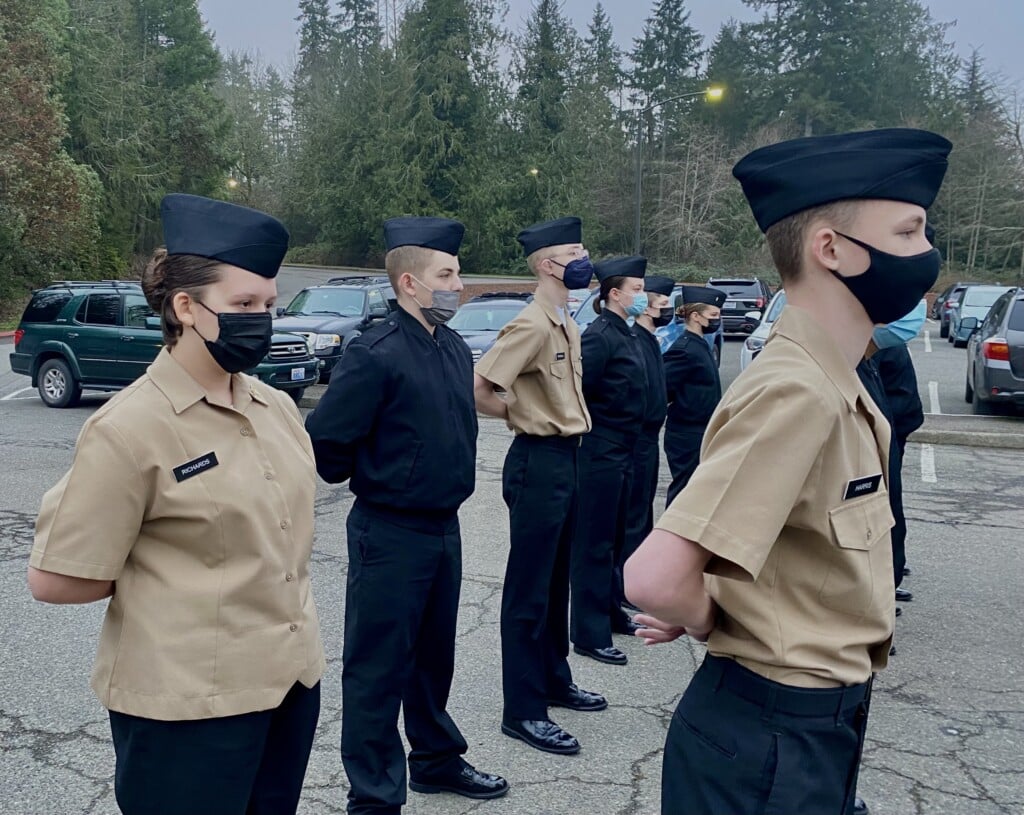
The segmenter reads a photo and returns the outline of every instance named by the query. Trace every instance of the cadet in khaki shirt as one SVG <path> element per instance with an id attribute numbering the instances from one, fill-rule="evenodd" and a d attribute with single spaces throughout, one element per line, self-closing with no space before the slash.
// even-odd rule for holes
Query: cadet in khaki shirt
<path id="1" fill-rule="evenodd" d="M 873 673 L 885 667 L 894 620 L 890 529 L 893 523 L 886 490 L 890 427 L 854 372 L 877 325 L 903 316 L 936 280 L 941 260 L 925 236 L 925 217 L 944 176 L 950 143 L 938 135 L 917 130 L 880 130 L 783 142 L 753 152 L 733 169 L 768 242 L 790 302 L 759 359 L 730 388 L 707 428 L 697 471 L 625 568 L 625 594 L 644 611 L 636 620 L 650 628 L 636 634 L 652 645 L 686 634 L 708 642 L 708 655 L 681 699 L 667 737 L 663 770 L 662 813 L 694 815 L 743 815 L 766 812 L 841 815 L 855 811 L 855 788 Z"/>
<path id="2" fill-rule="evenodd" d="M 269 350 L 276 275 L 289 238 L 282 224 L 263 213 L 194 196 L 170 195 L 162 203 L 167 250 L 157 251 L 142 281 L 148 302 L 161 317 L 166 346 L 145 374 L 86 420 L 70 471 L 43 498 L 28 578 L 35 599 L 53 603 L 86 603 L 110 597 L 91 685 L 109 711 L 116 758 L 115 794 L 126 815 L 233 815 L 295 812 L 319 713 L 319 683 L 325 664 L 308 572 L 313 537 L 314 465 L 311 446 L 295 406 L 286 395 L 238 372 L 257 364 Z"/>
<path id="3" fill-rule="evenodd" d="M 516 434 L 503 465 L 503 496 L 510 514 L 510 550 L 503 589 L 501 617 L 503 708 L 502 732 L 542 751 L 568 755 L 580 751 L 579 741 L 548 718 L 549 705 L 594 712 L 608 707 L 603 696 L 581 690 L 574 684 L 567 659 L 570 550 L 575 525 L 577 468 L 581 434 L 589 432 L 591 423 L 583 395 L 580 333 L 567 310 L 568 289 L 588 287 L 594 271 L 582 243 L 580 218 L 568 217 L 527 227 L 518 234 L 529 268 L 539 278 L 534 301 L 502 330 L 494 346 L 476 365 L 475 396 L 479 412 L 504 419 Z M 507 392 L 504 401 L 495 392 L 496 386 Z"/>

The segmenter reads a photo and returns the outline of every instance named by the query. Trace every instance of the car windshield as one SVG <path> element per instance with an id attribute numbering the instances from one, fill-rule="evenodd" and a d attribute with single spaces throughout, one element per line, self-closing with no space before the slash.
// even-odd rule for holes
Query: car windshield
<path id="1" fill-rule="evenodd" d="M 285 312 L 286 315 L 334 315 L 344 317 L 360 316 L 363 312 L 366 292 L 356 289 L 322 287 L 303 290 L 291 301 Z"/>
<path id="2" fill-rule="evenodd" d="M 524 304 L 505 304 L 501 305 L 487 304 L 468 304 L 460 308 L 448 324 L 450 328 L 459 331 L 498 331 L 523 310 Z"/>
<path id="3" fill-rule="evenodd" d="M 708 282 L 708 286 L 719 289 L 731 297 L 756 297 L 760 296 L 760 289 L 756 282 L 751 281 L 723 280 L 713 280 Z"/>
<path id="4" fill-rule="evenodd" d="M 786 296 L 784 291 L 780 291 L 773 301 L 769 312 L 765 318 L 765 322 L 771 323 L 778 319 L 779 315 L 786 304 Z"/>
<path id="5" fill-rule="evenodd" d="M 977 287 L 967 289 L 962 302 L 964 307 L 989 307 L 1008 289 L 1002 288 Z"/>

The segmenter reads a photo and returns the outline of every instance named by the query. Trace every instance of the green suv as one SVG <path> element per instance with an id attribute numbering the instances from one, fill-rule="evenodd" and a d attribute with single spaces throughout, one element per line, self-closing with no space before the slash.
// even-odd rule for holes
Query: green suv
<path id="1" fill-rule="evenodd" d="M 58 408 L 72 407 L 78 403 L 83 390 L 112 391 L 120 390 L 141 376 L 158 354 L 163 344 L 159 318 L 149 308 L 139 283 L 114 281 L 56 283 L 34 292 L 15 333 L 15 350 L 10 356 L 12 371 L 29 376 L 46 406 Z M 295 334 L 275 333 L 269 355 L 248 373 L 273 387 L 288 391 L 297 402 L 306 387 L 317 382 L 323 363 L 312 355 L 305 339 Z"/>

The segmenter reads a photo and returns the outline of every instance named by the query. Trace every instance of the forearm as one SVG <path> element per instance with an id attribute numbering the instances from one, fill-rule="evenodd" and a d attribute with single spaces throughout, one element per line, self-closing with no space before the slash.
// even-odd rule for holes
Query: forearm
<path id="1" fill-rule="evenodd" d="M 474 387 L 474 397 L 477 411 L 484 415 L 501 419 L 508 421 L 508 410 L 507 403 L 495 391 L 492 383 L 478 375 Z"/>
<path id="2" fill-rule="evenodd" d="M 715 607 L 705 588 L 703 571 L 710 558 L 710 553 L 694 542 L 660 529 L 655 529 L 625 564 L 624 571 L 625 592 L 628 599 L 647 613 L 669 624 L 685 628 L 692 634 L 706 634 L 713 627 Z"/>
<path id="3" fill-rule="evenodd" d="M 28 570 L 28 582 L 33 598 L 41 602 L 53 604 L 84 604 L 98 601 L 114 595 L 115 581 L 96 580 L 63 575 L 35 568 L 30 566 Z"/>

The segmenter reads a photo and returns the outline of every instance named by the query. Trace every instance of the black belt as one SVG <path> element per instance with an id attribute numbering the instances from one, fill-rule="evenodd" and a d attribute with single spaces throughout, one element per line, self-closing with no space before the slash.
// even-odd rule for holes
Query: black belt
<path id="1" fill-rule="evenodd" d="M 581 435 L 563 436 L 544 436 L 522 433 L 515 436 L 515 441 L 524 444 L 547 446 L 563 449 L 574 449 L 580 447 L 582 439 Z"/>
<path id="2" fill-rule="evenodd" d="M 732 659 L 718 657 L 708 654 L 699 670 L 706 674 L 706 679 L 719 687 L 724 687 L 737 696 L 766 710 L 798 716 L 818 717 L 831 716 L 859 705 L 867 697 L 870 681 L 854 685 L 820 689 L 816 688 L 798 688 L 769 680 L 742 666 Z"/>

